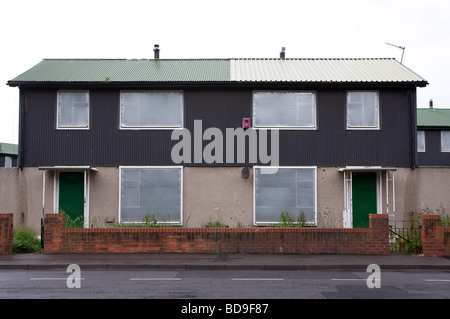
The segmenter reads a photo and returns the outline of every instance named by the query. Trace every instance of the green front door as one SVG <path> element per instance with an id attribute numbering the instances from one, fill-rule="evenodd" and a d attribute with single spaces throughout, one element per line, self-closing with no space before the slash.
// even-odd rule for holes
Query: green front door
<path id="1" fill-rule="evenodd" d="M 353 228 L 369 228 L 369 214 L 377 214 L 377 195 L 376 180 L 377 174 L 374 172 L 352 172 L 352 190 Z"/>
<path id="2" fill-rule="evenodd" d="M 69 218 L 70 227 L 78 227 L 82 228 L 84 224 L 84 172 L 59 172 L 59 213 L 66 212 L 66 218 Z"/>

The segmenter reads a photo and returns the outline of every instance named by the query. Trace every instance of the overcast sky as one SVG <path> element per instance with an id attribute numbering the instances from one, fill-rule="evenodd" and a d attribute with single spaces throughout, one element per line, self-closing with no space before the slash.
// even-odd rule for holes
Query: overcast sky
<path id="1" fill-rule="evenodd" d="M 0 52 L 0 142 L 18 143 L 18 88 L 8 88 L 6 82 L 22 73 L 46 58 L 126 58 L 130 59 L 153 58 L 153 45 L 160 44 L 160 58 L 278 58 L 281 47 L 286 47 L 286 58 L 361 58 L 395 58 L 400 62 L 402 50 L 385 44 L 386 42 L 406 47 L 403 63 L 430 83 L 428 88 L 418 88 L 418 107 L 427 107 L 429 99 L 433 99 L 435 107 L 450 108 L 450 99 L 448 74 L 450 70 L 450 0 L 324 0 L 304 1 L 280 0 L 276 1 L 252 0 L 203 1 L 195 0 L 184 1 L 98 0 L 58 1 L 48 0 L 23 0 L 19 1 L 0 1 L 0 27 L 2 48 Z"/>

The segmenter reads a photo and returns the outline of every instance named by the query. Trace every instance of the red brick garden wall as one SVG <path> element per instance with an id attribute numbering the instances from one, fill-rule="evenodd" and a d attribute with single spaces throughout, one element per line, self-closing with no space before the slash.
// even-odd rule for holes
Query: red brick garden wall
<path id="1" fill-rule="evenodd" d="M 64 216 L 59 214 L 47 214 L 45 218 L 45 229 L 44 236 L 45 248 L 44 252 L 48 254 L 57 253 L 198 253 L 267 253 L 272 254 L 283 253 L 306 254 L 372 254 L 385 255 L 389 254 L 388 231 L 388 219 L 386 215 L 370 215 L 370 228 L 366 229 L 268 228 L 192 229 L 186 228 L 152 228 L 84 229 L 64 229 Z M 450 256 L 450 228 L 441 227 L 440 215 L 424 215 L 422 219 L 422 226 L 421 233 L 423 253 L 427 256 Z M 13 228 L 13 214 L 0 214 L 0 254 L 12 254 Z"/>
<path id="2" fill-rule="evenodd" d="M 370 215 L 370 227 L 366 229 L 271 228 L 224 228 L 220 229 L 200 228 L 133 228 L 95 229 L 64 229 L 64 214 L 46 214 L 45 219 L 44 244 L 44 253 L 48 254 L 63 253 L 218 253 L 299 254 L 358 254 L 385 255 L 389 254 L 388 215 Z"/>
<path id="3" fill-rule="evenodd" d="M 0 214 L 0 254 L 10 254 L 12 253 L 13 231 L 13 214 Z"/>
<path id="4" fill-rule="evenodd" d="M 450 228 L 445 228 L 441 227 L 441 216 L 437 215 L 423 215 L 421 222 L 421 237 L 423 254 L 426 256 L 450 256 Z"/>

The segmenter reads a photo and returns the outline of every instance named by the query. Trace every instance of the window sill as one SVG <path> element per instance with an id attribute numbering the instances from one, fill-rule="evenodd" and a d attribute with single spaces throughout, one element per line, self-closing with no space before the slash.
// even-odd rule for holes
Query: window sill
<path id="1" fill-rule="evenodd" d="M 123 131 L 132 130 L 181 130 L 185 128 L 183 127 L 119 127 L 119 130 Z"/>
<path id="2" fill-rule="evenodd" d="M 90 128 L 88 127 L 57 127 L 56 130 L 90 130 Z"/>
<path id="3" fill-rule="evenodd" d="M 316 127 L 289 127 L 276 126 L 272 127 L 252 127 L 253 129 L 258 130 L 295 130 L 312 131 L 318 131 L 318 128 Z"/>
<path id="4" fill-rule="evenodd" d="M 380 127 L 347 127 L 346 130 L 349 131 L 367 130 L 378 131 L 382 130 L 381 129 Z"/>

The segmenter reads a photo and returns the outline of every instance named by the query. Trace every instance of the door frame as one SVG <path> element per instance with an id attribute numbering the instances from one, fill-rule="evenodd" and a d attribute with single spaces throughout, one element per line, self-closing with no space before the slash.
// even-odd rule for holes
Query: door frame
<path id="1" fill-rule="evenodd" d="M 68 168 L 55 170 L 54 177 L 53 175 L 54 181 L 53 183 L 54 187 L 53 191 L 54 193 L 53 199 L 54 199 L 53 205 L 53 209 L 55 213 L 59 213 L 59 177 L 61 172 L 80 172 L 84 173 L 84 228 L 89 228 L 89 212 L 90 178 L 90 170 L 86 169 L 82 169 L 74 167 L 75 168 Z"/>
<path id="2" fill-rule="evenodd" d="M 389 209 L 391 206 L 392 216 L 395 223 L 395 174 L 396 168 L 392 168 L 377 166 L 373 166 L 361 167 L 356 166 L 350 167 L 339 168 L 338 171 L 343 172 L 344 178 L 344 199 L 343 222 L 343 228 L 353 228 L 353 193 L 352 188 L 353 184 L 352 177 L 352 172 L 375 172 L 377 175 L 376 180 L 377 214 L 384 214 L 382 213 L 390 214 Z M 389 182 L 391 182 L 392 202 L 390 207 L 389 200 Z M 383 183 L 383 172 L 385 176 L 385 183 Z M 383 203 L 383 195 L 387 196 L 386 197 Z"/>

